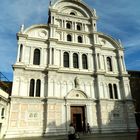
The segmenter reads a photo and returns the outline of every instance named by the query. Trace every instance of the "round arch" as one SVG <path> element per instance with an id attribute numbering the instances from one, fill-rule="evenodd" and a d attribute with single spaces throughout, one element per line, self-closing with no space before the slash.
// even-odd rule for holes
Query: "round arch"
<path id="1" fill-rule="evenodd" d="M 75 89 L 73 89 L 69 92 L 68 93 L 64 98 L 67 99 L 88 99 L 89 98 L 86 93 L 81 90 Z"/>
<path id="2" fill-rule="evenodd" d="M 84 17 L 89 17 L 87 18 L 94 17 L 96 16 L 95 11 L 89 8 L 87 4 L 82 1 L 76 0 L 70 0 L 72 1 L 68 0 L 59 0 L 52 2 L 52 5 L 51 5 L 53 9 L 59 9 L 58 12 L 61 12 L 65 9 L 69 9 L 69 8 L 73 10 L 71 12 L 75 11 L 79 11 Z"/>

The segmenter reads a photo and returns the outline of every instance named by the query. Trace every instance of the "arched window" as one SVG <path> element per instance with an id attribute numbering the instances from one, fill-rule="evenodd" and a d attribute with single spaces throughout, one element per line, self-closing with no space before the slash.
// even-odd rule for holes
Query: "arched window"
<path id="1" fill-rule="evenodd" d="M 75 13 L 73 12 L 71 12 L 70 15 L 75 15 Z"/>
<path id="2" fill-rule="evenodd" d="M 109 57 L 107 57 L 107 67 L 108 71 L 112 71 L 112 65 L 111 58 Z"/>
<path id="3" fill-rule="evenodd" d="M 66 52 L 65 51 L 63 57 L 64 63 L 64 67 L 69 67 L 69 54 Z"/>
<path id="4" fill-rule="evenodd" d="M 117 86 L 116 84 L 113 84 L 114 90 L 114 95 L 115 99 L 118 99 L 118 95 Z"/>
<path id="5" fill-rule="evenodd" d="M 35 49 L 34 51 L 34 55 L 33 64 L 36 65 L 40 65 L 40 50 L 39 49 Z"/>
<path id="6" fill-rule="evenodd" d="M 6 109 L 2 108 L 1 113 L 1 117 L 4 118 L 4 114 L 5 110 Z"/>
<path id="7" fill-rule="evenodd" d="M 34 97 L 34 91 L 35 81 L 36 80 L 32 79 L 30 81 L 30 87 L 29 96 Z"/>
<path id="8" fill-rule="evenodd" d="M 109 91 L 110 99 L 113 99 L 113 94 L 112 85 L 111 84 L 107 85 L 109 86 Z"/>
<path id="9" fill-rule="evenodd" d="M 81 30 L 81 25 L 77 24 L 77 30 Z"/>
<path id="10" fill-rule="evenodd" d="M 66 23 L 66 28 L 69 29 L 71 29 L 71 23 L 69 22 Z"/>
<path id="11" fill-rule="evenodd" d="M 78 43 L 82 43 L 83 41 L 81 36 L 78 36 Z"/>
<path id="12" fill-rule="evenodd" d="M 41 85 L 41 80 L 38 79 L 36 83 L 36 97 L 40 97 Z"/>
<path id="13" fill-rule="evenodd" d="M 79 68 L 78 59 L 78 54 L 74 53 L 73 56 L 73 67 L 75 68 Z"/>
<path id="14" fill-rule="evenodd" d="M 67 36 L 67 41 L 72 41 L 72 37 L 69 33 Z"/>
<path id="15" fill-rule="evenodd" d="M 83 69 L 88 69 L 87 61 L 87 57 L 84 53 L 82 56 L 82 61 Z"/>
<path id="16" fill-rule="evenodd" d="M 20 51 L 19 58 L 19 62 L 21 62 L 22 58 L 23 45 L 21 43 L 20 47 Z"/>

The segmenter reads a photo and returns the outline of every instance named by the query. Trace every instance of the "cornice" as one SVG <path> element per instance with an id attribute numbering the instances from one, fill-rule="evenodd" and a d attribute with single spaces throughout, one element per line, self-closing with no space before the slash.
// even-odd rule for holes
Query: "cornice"
<path id="1" fill-rule="evenodd" d="M 2 101 L 2 100 L 6 102 L 9 102 L 9 98 L 10 97 L 6 98 L 0 95 L 0 101 Z"/>
<path id="2" fill-rule="evenodd" d="M 65 20 L 66 17 L 69 18 L 76 20 L 74 19 L 78 20 L 76 19 L 87 20 L 85 21 L 89 20 L 89 23 L 91 18 L 79 16 L 74 16 L 67 14 L 63 13 L 59 13 L 56 11 L 54 12 L 58 15 L 55 16 L 60 16 L 64 17 Z"/>
<path id="3" fill-rule="evenodd" d="M 73 74 L 76 74 L 81 75 L 79 74 L 86 75 L 93 75 L 93 71 L 85 70 L 79 69 L 67 68 L 69 69 L 65 68 L 61 68 L 57 67 L 58 68 L 51 67 L 49 67 L 45 70 L 48 71 L 55 71 L 59 73 Z"/>
<path id="4" fill-rule="evenodd" d="M 30 65 L 15 63 L 17 64 L 13 65 L 13 68 L 21 69 L 25 70 L 34 71 L 44 71 L 45 67 L 46 66 L 39 66 L 41 65 L 37 66 Z"/>
<path id="5" fill-rule="evenodd" d="M 47 42 L 48 40 L 49 39 L 45 39 L 33 37 L 27 37 L 27 42 L 29 40 L 34 41 L 43 42 Z"/>
<path id="6" fill-rule="evenodd" d="M 92 35 L 92 33 L 83 31 L 81 30 L 82 31 L 75 30 L 64 28 L 59 27 L 58 26 L 57 31 L 63 31 L 71 33 L 83 34 L 88 35 Z"/>
<path id="7" fill-rule="evenodd" d="M 29 37 L 27 34 L 17 33 L 17 39 L 20 40 L 18 39 L 23 38 L 27 40 L 25 41 L 34 41 L 43 42 L 47 42 L 49 40 L 47 39 L 40 38 L 34 37 Z"/>
<path id="8" fill-rule="evenodd" d="M 20 33 L 20 32 L 16 34 L 17 38 L 18 41 L 20 39 L 18 38 L 23 38 L 27 39 L 28 37 L 28 35 L 26 34 Z"/>
<path id="9" fill-rule="evenodd" d="M 61 44 L 73 46 L 82 47 L 86 48 L 87 46 L 89 48 L 93 46 L 92 44 L 87 44 L 81 43 L 67 42 L 61 41 L 57 41 L 58 44 Z"/>

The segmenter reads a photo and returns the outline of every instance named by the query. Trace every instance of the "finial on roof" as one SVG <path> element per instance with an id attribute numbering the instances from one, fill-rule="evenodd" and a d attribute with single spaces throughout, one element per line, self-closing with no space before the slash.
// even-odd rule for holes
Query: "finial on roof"
<path id="1" fill-rule="evenodd" d="M 120 39 L 119 38 L 118 40 L 121 45 L 122 43 Z"/>
<path id="2" fill-rule="evenodd" d="M 24 30 L 24 25 L 23 23 L 20 27 L 20 32 L 22 33 Z"/>
<path id="3" fill-rule="evenodd" d="M 123 48 L 122 42 L 121 39 L 118 39 L 118 41 L 121 47 Z"/>

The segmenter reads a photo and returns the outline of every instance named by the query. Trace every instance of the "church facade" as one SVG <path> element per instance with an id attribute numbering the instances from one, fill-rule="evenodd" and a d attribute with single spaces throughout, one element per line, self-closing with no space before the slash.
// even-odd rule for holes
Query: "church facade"
<path id="1" fill-rule="evenodd" d="M 96 11 L 89 8 L 82 0 L 57 0 L 50 2 L 48 24 L 34 25 L 25 29 L 23 25 L 20 31 L 17 35 L 18 47 L 18 51 L 16 63 L 13 66 L 14 74 L 12 94 L 9 109 L 9 114 L 7 130 L 4 134 L 6 138 L 47 135 L 56 135 L 67 134 L 69 123 L 73 123 L 77 131 L 81 132 L 86 130 L 86 124 L 89 123 L 92 132 L 97 133 L 124 132 L 131 132 L 136 130 L 133 101 L 132 102 L 129 80 L 129 76 L 126 70 L 124 59 L 124 51 L 121 42 L 103 33 L 97 31 L 97 18 Z"/>

